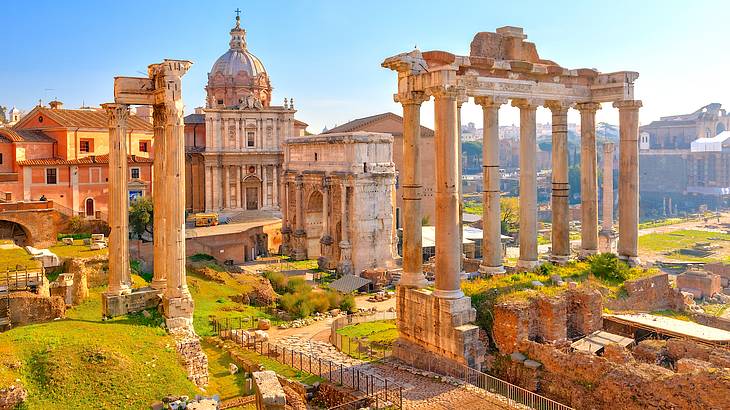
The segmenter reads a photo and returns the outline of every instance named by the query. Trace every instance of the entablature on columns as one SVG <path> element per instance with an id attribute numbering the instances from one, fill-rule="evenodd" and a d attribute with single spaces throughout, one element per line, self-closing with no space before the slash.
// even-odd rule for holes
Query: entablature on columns
<path id="1" fill-rule="evenodd" d="M 387 58 L 383 61 L 382 66 L 398 72 L 398 92 L 396 98 L 442 86 L 448 87 L 452 86 L 463 87 L 469 97 L 491 96 L 510 99 L 525 98 L 537 98 L 545 100 L 572 102 L 612 102 L 634 99 L 634 82 L 638 77 L 638 72 L 626 71 L 602 73 L 594 69 L 569 69 L 539 57 L 534 44 L 525 42 L 526 35 L 516 40 L 514 36 L 501 28 L 495 33 L 478 33 L 472 43 L 470 56 L 460 56 L 441 51 L 423 52 L 416 50 Z M 511 50 L 503 49 L 512 43 Z"/>

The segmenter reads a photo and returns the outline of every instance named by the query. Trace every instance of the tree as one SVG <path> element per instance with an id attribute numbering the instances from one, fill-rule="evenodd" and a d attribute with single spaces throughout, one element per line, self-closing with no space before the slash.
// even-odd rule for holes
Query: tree
<path id="1" fill-rule="evenodd" d="M 143 239 L 143 235 L 146 233 L 152 236 L 153 234 L 153 202 L 151 198 L 147 197 L 139 197 L 132 202 L 129 212 L 129 223 L 132 231 L 139 239 Z"/>
<path id="2" fill-rule="evenodd" d="M 503 233 L 516 230 L 519 224 L 519 197 L 502 197 L 500 200 L 500 216 L 502 229 Z"/>
<path id="3" fill-rule="evenodd" d="M 7 109 L 8 108 L 4 106 L 0 106 L 0 124 L 4 124 L 8 122 L 8 120 L 6 116 Z"/>

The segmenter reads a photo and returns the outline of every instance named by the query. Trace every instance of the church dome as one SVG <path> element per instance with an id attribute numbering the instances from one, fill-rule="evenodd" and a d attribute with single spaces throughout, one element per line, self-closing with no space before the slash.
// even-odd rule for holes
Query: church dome
<path id="1" fill-rule="evenodd" d="M 208 75 L 208 84 L 206 88 L 208 95 L 208 107 L 223 108 L 237 108 L 249 101 L 248 106 L 252 98 L 265 107 L 269 106 L 271 95 L 271 87 L 267 73 L 260 59 L 248 51 L 246 45 L 246 30 L 240 27 L 240 19 L 237 15 L 235 27 L 230 31 L 231 39 L 229 43 L 230 49 L 215 61 Z"/>

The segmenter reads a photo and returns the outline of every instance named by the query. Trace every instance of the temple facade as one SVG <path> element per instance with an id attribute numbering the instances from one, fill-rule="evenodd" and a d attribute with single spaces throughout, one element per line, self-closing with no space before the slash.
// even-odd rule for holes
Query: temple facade
<path id="1" fill-rule="evenodd" d="M 281 181 L 283 158 L 283 143 L 294 136 L 303 135 L 306 124 L 294 119 L 295 112 L 293 99 L 284 99 L 284 105 L 272 106 L 272 85 L 262 62 L 247 49 L 246 32 L 240 25 L 240 19 L 236 16 L 236 25 L 230 32 L 229 50 L 214 63 L 208 75 L 206 106 L 185 118 L 186 172 L 186 209 L 196 212 L 243 211 L 267 210 L 279 211 L 281 206 Z"/>

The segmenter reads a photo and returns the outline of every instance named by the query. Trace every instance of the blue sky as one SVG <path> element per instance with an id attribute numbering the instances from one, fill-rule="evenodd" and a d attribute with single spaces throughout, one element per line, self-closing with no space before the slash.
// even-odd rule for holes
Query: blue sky
<path id="1" fill-rule="evenodd" d="M 72 108 L 111 101 L 114 75 L 138 76 L 146 72 L 146 66 L 165 58 L 189 59 L 195 63 L 182 82 L 187 112 L 203 104 L 207 72 L 218 57 L 226 51 L 236 8 L 243 10 L 242 25 L 247 31 L 248 48 L 263 61 L 274 86 L 274 104 L 282 104 L 284 97 L 294 97 L 299 119 L 311 124 L 309 130 L 315 132 L 352 119 L 387 111 L 401 112 L 391 98 L 396 86 L 395 74 L 379 66 L 385 57 L 418 47 L 422 50 L 439 49 L 466 55 L 474 33 L 507 25 L 524 26 L 529 41 L 536 42 L 540 56 L 570 68 L 592 67 L 604 72 L 629 70 L 641 72 L 636 85 L 637 97 L 644 101 L 640 122 L 646 123 L 660 116 L 688 112 L 713 101 L 730 105 L 729 54 L 726 50 L 730 35 L 730 2 L 717 1 L 457 1 L 176 1 L 129 1 L 121 2 L 95 1 L 62 1 L 4 2 L 0 14 L 3 39 L 0 54 L 0 104 L 29 110 L 41 99 L 46 102 L 56 97 Z M 461 121 L 481 124 L 481 111 L 475 104 L 466 104 Z M 598 121 L 617 122 L 617 111 L 606 105 L 598 115 Z M 502 108 L 501 124 L 517 123 L 517 108 Z M 423 124 L 433 125 L 432 107 L 424 104 Z M 549 122 L 549 111 L 540 109 L 537 120 Z M 578 114 L 572 111 L 570 121 L 578 121 Z"/>

